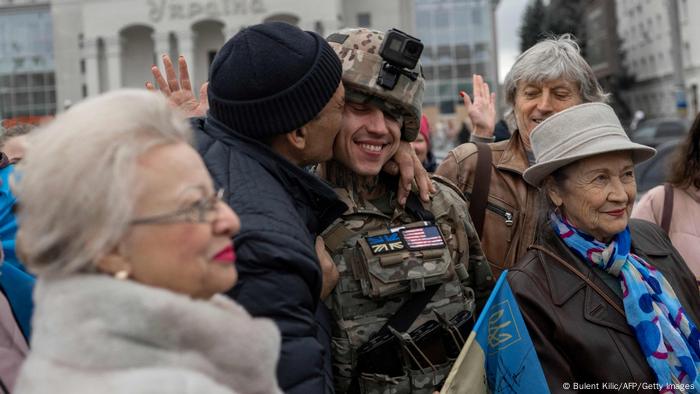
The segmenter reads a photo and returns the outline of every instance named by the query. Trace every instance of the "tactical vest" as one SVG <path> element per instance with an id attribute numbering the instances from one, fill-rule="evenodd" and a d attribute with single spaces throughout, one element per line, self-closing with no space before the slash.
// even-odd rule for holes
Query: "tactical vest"
<path id="1" fill-rule="evenodd" d="M 437 181 L 438 191 L 425 211 L 426 215 L 410 210 L 397 210 L 390 216 L 382 212 L 369 202 L 362 202 L 349 190 L 337 188 L 336 192 L 350 209 L 323 233 L 323 237 L 340 274 L 337 286 L 326 302 L 334 317 L 332 343 L 334 378 L 337 393 L 431 393 L 446 377 L 473 324 L 474 292 L 466 283 L 469 276 L 465 265 L 469 264 L 469 249 L 464 217 L 466 209 L 459 192 Z M 384 329 L 389 335 L 375 335 L 408 300 L 427 289 L 435 292 L 406 332 Z"/>

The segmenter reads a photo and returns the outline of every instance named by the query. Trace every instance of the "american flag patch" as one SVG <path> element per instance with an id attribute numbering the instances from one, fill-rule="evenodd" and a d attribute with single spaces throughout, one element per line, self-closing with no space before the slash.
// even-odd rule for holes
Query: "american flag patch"
<path id="1" fill-rule="evenodd" d="M 412 250 L 418 250 L 444 247 L 445 244 L 440 232 L 435 225 L 428 226 L 416 228 L 406 229 L 400 231 L 404 240 L 409 248 Z"/>
<path id="2" fill-rule="evenodd" d="M 373 254 L 379 254 L 392 252 L 399 251 L 406 248 L 397 231 L 393 233 L 381 234 L 379 235 L 366 237 L 366 240 L 369 245 L 371 249 Z"/>

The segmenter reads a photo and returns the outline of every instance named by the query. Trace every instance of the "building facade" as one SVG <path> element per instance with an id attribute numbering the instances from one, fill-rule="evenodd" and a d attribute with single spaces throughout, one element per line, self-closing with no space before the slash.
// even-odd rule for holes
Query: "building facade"
<path id="1" fill-rule="evenodd" d="M 29 0 L 19 1 L 0 0 L 0 119 L 15 118 L 29 120 L 33 118 L 50 115 L 56 112 L 55 68 L 52 35 L 52 24 L 49 1 L 33 1 Z"/>
<path id="2" fill-rule="evenodd" d="M 624 95 L 632 110 L 643 110 L 647 118 L 678 116 L 675 88 L 669 13 L 667 1 L 631 0 L 616 0 L 618 31 L 624 56 L 624 65 L 635 80 L 633 87 L 627 90 Z M 700 27 L 692 17 L 700 14 L 700 2 L 689 0 L 678 0 L 679 23 L 681 32 L 681 50 L 687 100 L 687 115 L 693 117 L 698 111 L 698 86 L 700 82 Z"/>
<path id="3" fill-rule="evenodd" d="M 187 58 L 193 83 L 198 84 L 207 80 L 209 66 L 216 52 L 230 37 L 246 26 L 272 20 L 284 21 L 297 25 L 302 29 L 315 31 L 324 36 L 344 26 L 365 26 L 382 30 L 395 27 L 409 31 L 413 30 L 413 0 L 389 0 L 378 2 L 366 0 L 156 0 L 52 0 L 51 5 L 54 27 L 55 60 L 57 73 L 58 102 L 66 106 L 83 98 L 120 87 L 143 87 L 144 81 L 151 79 L 150 70 L 152 64 L 160 64 L 160 54 L 167 53 L 174 57 L 181 53 Z"/>
<path id="4" fill-rule="evenodd" d="M 422 59 L 426 81 L 424 105 L 438 107 L 440 114 L 452 114 L 461 106 L 460 91 L 472 92 L 472 74 L 482 74 L 492 90 L 496 90 L 498 78 L 497 53 L 495 30 L 495 11 L 498 1 L 490 0 L 415 0 L 416 26 L 416 35 L 423 40 L 425 46 Z"/>

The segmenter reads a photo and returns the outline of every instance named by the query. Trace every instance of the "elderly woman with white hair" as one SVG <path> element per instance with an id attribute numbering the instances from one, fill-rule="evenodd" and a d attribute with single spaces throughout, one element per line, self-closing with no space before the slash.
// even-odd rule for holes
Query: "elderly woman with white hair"
<path id="1" fill-rule="evenodd" d="M 549 385 L 551 392 L 567 392 L 573 383 L 587 383 L 598 392 L 615 391 L 628 392 L 697 393 L 700 388 L 700 335 L 697 324 L 700 320 L 700 294 L 688 267 L 665 233 L 655 224 L 630 218 L 636 192 L 634 164 L 652 157 L 655 149 L 630 142 L 612 108 L 603 103 L 590 103 L 572 107 L 546 119 L 531 132 L 531 140 L 536 163 L 524 172 L 524 180 L 541 191 L 544 210 L 537 241 L 508 273 L 508 280 L 517 300 Z"/>
<path id="2" fill-rule="evenodd" d="M 78 104 L 37 133 L 18 170 L 17 193 L 20 203 L 18 244 L 26 264 L 37 275 L 31 351 L 17 381 L 16 393 L 280 393 L 274 373 L 281 339 L 272 321 L 251 318 L 238 304 L 216 293 L 228 290 L 236 283 L 235 253 L 230 239 L 241 227 L 237 216 L 221 199 L 200 157 L 189 144 L 190 134 L 189 124 L 171 109 L 164 98 L 146 91 L 127 90 L 110 93 Z"/>
<path id="3" fill-rule="evenodd" d="M 463 191 L 470 201 L 469 212 L 480 236 L 484 252 L 495 274 L 513 265 L 535 239 L 537 219 L 534 213 L 537 202 L 538 191 L 523 180 L 522 173 L 535 162 L 529 136 L 534 127 L 548 117 L 567 108 L 581 103 L 605 101 L 606 97 L 591 68 L 580 53 L 579 47 L 569 34 L 541 41 L 520 55 L 505 78 L 504 87 L 507 103 L 513 108 L 508 118 L 512 131 L 510 139 L 490 144 L 465 143 L 453 149 L 437 169 L 435 173 L 451 180 Z M 475 126 L 474 135 L 493 134 L 495 119 L 494 101 L 487 86 L 480 78 L 474 77 L 474 102 L 465 94 L 464 99 L 472 122 Z"/>

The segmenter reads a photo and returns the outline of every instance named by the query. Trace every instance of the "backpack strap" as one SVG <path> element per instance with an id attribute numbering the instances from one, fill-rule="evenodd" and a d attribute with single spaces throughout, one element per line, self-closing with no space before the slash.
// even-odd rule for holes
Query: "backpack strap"
<path id="1" fill-rule="evenodd" d="M 434 221 L 435 217 L 432 212 L 426 209 L 423 205 L 416 193 L 410 192 L 405 205 L 405 211 L 423 221 Z"/>
<path id="2" fill-rule="evenodd" d="M 668 183 L 664 183 L 664 202 L 662 212 L 662 218 L 660 226 L 668 235 L 669 233 L 670 224 L 672 217 L 673 211 L 673 207 L 674 191 L 672 185 Z"/>
<path id="3" fill-rule="evenodd" d="M 471 217 L 478 235 L 481 238 L 483 234 L 484 219 L 488 200 L 488 195 L 490 187 L 491 172 L 492 154 L 491 148 L 486 144 L 478 143 L 474 143 L 477 148 L 477 154 L 478 154 L 473 187 L 470 199 L 469 208 L 469 213 Z"/>

